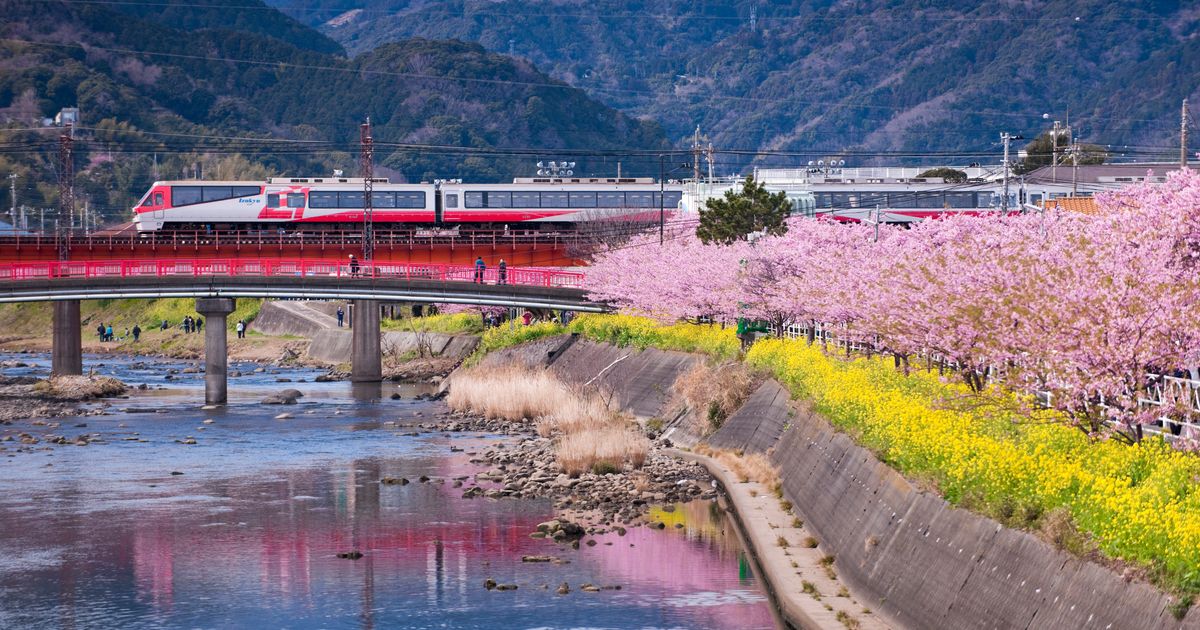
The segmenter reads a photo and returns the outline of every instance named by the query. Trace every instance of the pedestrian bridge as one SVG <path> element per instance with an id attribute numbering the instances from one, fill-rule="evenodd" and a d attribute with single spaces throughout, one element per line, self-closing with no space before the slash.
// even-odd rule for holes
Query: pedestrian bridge
<path id="1" fill-rule="evenodd" d="M 382 380 L 379 301 L 400 301 L 600 312 L 607 306 L 587 300 L 582 273 L 555 269 L 516 267 L 478 270 L 475 266 L 384 262 L 360 263 L 314 259 L 205 258 L 191 259 L 42 261 L 0 264 L 0 303 L 50 301 L 54 303 L 52 374 L 82 374 L 82 346 L 80 300 L 127 298 L 196 298 L 196 311 L 205 318 L 206 403 L 223 405 L 227 398 L 227 316 L 234 311 L 236 298 L 289 298 L 351 300 L 351 356 L 352 380 L 369 382 Z"/>

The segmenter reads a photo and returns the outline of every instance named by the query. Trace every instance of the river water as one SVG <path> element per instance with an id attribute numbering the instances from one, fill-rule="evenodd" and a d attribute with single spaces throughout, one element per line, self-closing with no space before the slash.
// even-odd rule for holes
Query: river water
<path id="1" fill-rule="evenodd" d="M 389 384 L 360 390 L 347 383 L 313 383 L 313 370 L 231 365 L 248 375 L 230 379 L 231 404 L 223 410 L 202 410 L 203 374 L 180 374 L 187 362 L 86 356 L 84 367 L 151 388 L 111 402 L 108 415 L 51 419 L 61 427 L 32 426 L 28 421 L 0 427 L 0 435 L 98 433 L 103 442 L 84 446 L 39 444 L 22 453 L 9 441 L 0 452 L 0 628 L 774 628 L 778 622 L 723 510 L 705 501 L 652 512 L 668 526 L 663 530 L 641 527 L 595 537 L 599 544 L 575 549 L 528 537 L 538 523 L 556 516 L 549 500 L 467 499 L 446 480 L 478 471 L 469 455 L 502 438 L 476 434 L 412 433 L 410 424 L 433 418 L 443 403 L 413 400 L 423 386 Z M 47 373 L 46 356 L 0 355 L 31 366 L 4 369 L 6 376 Z M 259 405 L 264 395 L 289 386 L 306 393 L 296 406 Z M 565 564 L 521 563 L 525 554 L 548 554 L 570 561 Z M 487 578 L 520 586 L 516 591 L 487 591 L 482 585 Z M 411 478 L 410 485 L 380 485 L 383 476 Z M 621 589 L 581 593 L 584 582 Z M 360 560 L 339 559 L 336 554 L 354 549 L 365 554 Z M 570 595 L 554 592 L 562 581 L 571 585 Z"/>

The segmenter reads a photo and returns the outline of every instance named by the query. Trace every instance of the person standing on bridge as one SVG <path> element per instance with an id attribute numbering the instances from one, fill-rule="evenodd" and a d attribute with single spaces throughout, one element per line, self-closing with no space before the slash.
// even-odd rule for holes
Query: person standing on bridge
<path id="1" fill-rule="evenodd" d="M 140 340 L 141 329 L 139 325 L 135 324 L 131 331 L 134 341 L 137 342 Z"/>
<path id="2" fill-rule="evenodd" d="M 336 311 L 337 325 L 339 327 L 344 327 L 344 315 L 345 315 L 343 307 L 339 306 Z"/>
<path id="3" fill-rule="evenodd" d="M 474 279 L 474 283 L 483 283 L 486 266 L 481 256 L 479 256 L 474 264 L 475 268 Z"/>
<path id="4" fill-rule="evenodd" d="M 351 276 L 354 277 L 358 276 L 360 269 L 360 264 L 355 255 L 351 254 L 349 257 L 349 265 Z"/>
<path id="5" fill-rule="evenodd" d="M 505 259 L 500 259 L 498 266 L 498 283 L 502 285 L 507 283 L 507 265 Z"/>

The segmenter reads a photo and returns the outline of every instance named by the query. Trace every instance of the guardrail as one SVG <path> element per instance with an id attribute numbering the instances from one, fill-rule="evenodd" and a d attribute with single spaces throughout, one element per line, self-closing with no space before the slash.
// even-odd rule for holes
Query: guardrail
<path id="1" fill-rule="evenodd" d="M 295 231 L 259 230 L 202 230 L 139 232 L 130 228 L 120 232 L 72 233 L 66 237 L 68 248 L 153 246 L 281 246 L 285 245 L 342 246 L 362 247 L 362 230 L 317 230 Z M 442 245 L 458 246 L 571 245 L 587 240 L 586 236 L 573 231 L 511 230 L 462 230 L 426 228 L 374 231 L 373 243 L 377 247 L 388 247 Z M 23 247 L 54 247 L 60 244 L 59 237 L 52 233 L 18 233 L 0 234 L 0 245 Z"/>
<path id="2" fill-rule="evenodd" d="M 391 263 L 351 263 L 314 259 L 236 259 L 182 259 L 91 261 L 49 261 L 0 264 L 0 281 L 52 280 L 62 278 L 203 277 L 332 277 L 350 280 L 405 280 L 451 282 L 475 282 L 490 284 L 581 289 L 583 285 L 584 273 L 538 268 L 508 267 L 502 278 L 499 268 L 492 267 L 481 271 L 470 265 Z"/>

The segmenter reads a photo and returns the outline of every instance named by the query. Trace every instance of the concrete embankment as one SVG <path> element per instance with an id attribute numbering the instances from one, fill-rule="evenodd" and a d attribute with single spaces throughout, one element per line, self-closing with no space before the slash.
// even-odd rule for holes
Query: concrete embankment
<path id="1" fill-rule="evenodd" d="M 350 362 L 352 331 L 345 327 L 338 327 L 333 303 L 295 301 L 265 302 L 250 328 L 265 335 L 306 337 L 311 340 L 307 350 L 307 358 L 335 365 Z M 436 333 L 418 333 L 403 331 L 389 331 L 382 334 L 381 345 L 385 356 L 419 355 L 423 345 L 427 355 L 458 360 L 470 354 L 478 344 L 478 338 L 470 335 L 452 335 Z"/>
<path id="2" fill-rule="evenodd" d="M 833 568 L 857 599 L 892 626 L 916 628 L 1200 628 L 1200 612 L 1193 610 L 1181 621 L 1170 613 L 1171 598 L 1148 584 L 1129 579 L 1108 568 L 1071 555 L 1029 533 L 1006 528 L 995 521 L 952 506 L 938 496 L 920 490 L 817 415 L 797 409 L 782 386 L 769 380 L 708 440 L 716 447 L 768 454 L 781 471 L 783 492 L 816 540 L 821 556 L 833 558 Z M 701 358 L 685 354 L 653 350 L 639 351 L 559 337 L 489 355 L 488 361 L 516 360 L 530 366 L 546 366 L 569 382 L 599 384 L 610 390 L 624 409 L 643 417 L 662 417 L 674 381 Z M 769 560 L 784 552 L 763 542 L 791 534 L 775 531 L 781 524 L 743 517 L 743 524 L 754 532 L 749 537 L 780 600 L 812 596 L 795 592 L 794 573 L 805 569 Z M 824 619 L 807 618 L 783 606 L 796 625 L 824 624 Z"/>

